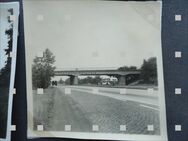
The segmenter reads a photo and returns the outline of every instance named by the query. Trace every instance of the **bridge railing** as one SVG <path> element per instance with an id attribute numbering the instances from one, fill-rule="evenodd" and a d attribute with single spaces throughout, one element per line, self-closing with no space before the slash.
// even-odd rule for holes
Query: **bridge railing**
<path id="1" fill-rule="evenodd" d="M 82 70 L 80 71 L 87 70 L 116 70 L 120 67 L 97 67 L 99 68 L 95 67 L 89 67 L 87 68 L 81 67 L 79 68 L 56 68 L 55 72 L 56 71 L 77 71 Z"/>

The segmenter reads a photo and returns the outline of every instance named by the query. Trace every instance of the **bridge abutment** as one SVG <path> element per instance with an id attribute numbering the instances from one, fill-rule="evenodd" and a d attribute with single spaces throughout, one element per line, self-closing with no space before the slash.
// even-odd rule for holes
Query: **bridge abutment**
<path id="1" fill-rule="evenodd" d="M 70 76 L 70 85 L 78 85 L 78 76 L 72 76 L 74 75 Z"/>
<path id="2" fill-rule="evenodd" d="M 118 76 L 118 85 L 122 86 L 127 85 L 126 82 L 126 76 L 122 75 Z"/>

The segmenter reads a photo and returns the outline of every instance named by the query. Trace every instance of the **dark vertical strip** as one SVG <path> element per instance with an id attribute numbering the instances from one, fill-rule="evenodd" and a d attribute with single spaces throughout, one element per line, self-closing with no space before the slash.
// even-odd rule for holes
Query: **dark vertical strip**
<path id="1" fill-rule="evenodd" d="M 16 131 L 12 132 L 12 141 L 26 141 L 27 139 L 27 111 L 26 92 L 26 74 L 25 55 L 24 34 L 24 26 L 23 13 L 23 9 L 22 0 L 19 0 L 20 4 L 20 8 L 19 25 L 19 32 L 17 50 L 17 55 L 16 74 L 15 81 L 16 95 L 14 95 L 13 100 L 13 109 L 12 116 L 13 114 L 12 124 L 15 125 L 16 125 Z"/>
<path id="2" fill-rule="evenodd" d="M 163 59 L 164 67 L 165 85 L 166 103 L 167 119 L 168 133 L 169 141 L 175 141 L 179 140 L 184 141 L 188 140 L 187 132 L 188 134 L 188 94 L 187 96 L 188 90 L 188 76 L 187 74 L 188 70 L 188 66 L 187 62 L 188 58 L 188 10 L 188 1 L 184 0 L 178 1 L 180 0 L 165 0 L 163 1 L 162 24 L 162 37 Z M 175 51 L 182 51 L 182 58 L 175 58 Z M 175 95 L 175 88 L 182 88 L 182 95 Z M 175 17 L 176 13 L 178 15 L 182 15 L 182 21 L 175 21 Z M 175 131 L 175 125 L 182 125 L 182 131 Z"/>

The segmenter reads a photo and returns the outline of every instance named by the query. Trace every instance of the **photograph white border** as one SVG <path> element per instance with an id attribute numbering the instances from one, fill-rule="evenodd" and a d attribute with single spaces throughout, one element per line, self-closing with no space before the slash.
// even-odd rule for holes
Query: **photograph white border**
<path id="1" fill-rule="evenodd" d="M 27 132 L 28 138 L 33 139 L 31 138 L 50 137 L 66 138 L 85 139 L 90 139 L 111 140 L 121 140 L 138 141 L 136 140 L 143 141 L 167 141 L 168 139 L 167 134 L 166 113 L 165 95 L 164 84 L 163 66 L 162 47 L 162 43 L 160 38 L 160 41 L 161 45 L 158 49 L 157 64 L 158 84 L 159 98 L 159 103 L 160 113 L 159 111 L 160 119 L 160 135 L 147 135 L 129 134 L 125 134 L 105 133 L 89 133 L 77 132 L 73 132 L 55 131 L 57 132 L 49 131 L 34 131 L 33 128 L 33 106 L 32 87 L 31 75 L 32 75 L 31 69 L 31 65 L 27 63 L 26 75 L 27 73 L 26 79 L 27 77 L 27 84 L 28 114 L 28 130 Z M 162 1 L 148 1 L 151 2 L 156 2 L 160 3 L 161 7 L 160 8 L 160 14 L 162 17 Z M 26 62 L 29 62 L 30 59 L 27 50 L 27 46 L 26 48 Z M 160 24 L 160 36 L 161 34 L 161 22 Z M 25 38 L 26 42 L 30 39 Z M 160 21 L 162 20 L 161 18 Z"/>

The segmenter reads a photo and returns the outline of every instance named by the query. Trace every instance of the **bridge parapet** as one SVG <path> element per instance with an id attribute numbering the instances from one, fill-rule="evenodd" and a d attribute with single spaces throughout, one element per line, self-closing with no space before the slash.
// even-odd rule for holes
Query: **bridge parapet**
<path id="1" fill-rule="evenodd" d="M 55 76 L 70 76 L 74 75 L 72 76 L 87 75 L 120 75 L 125 76 L 131 74 L 140 74 L 140 71 L 127 71 L 111 70 L 78 70 L 72 71 L 73 70 L 69 71 L 55 71 Z"/>

